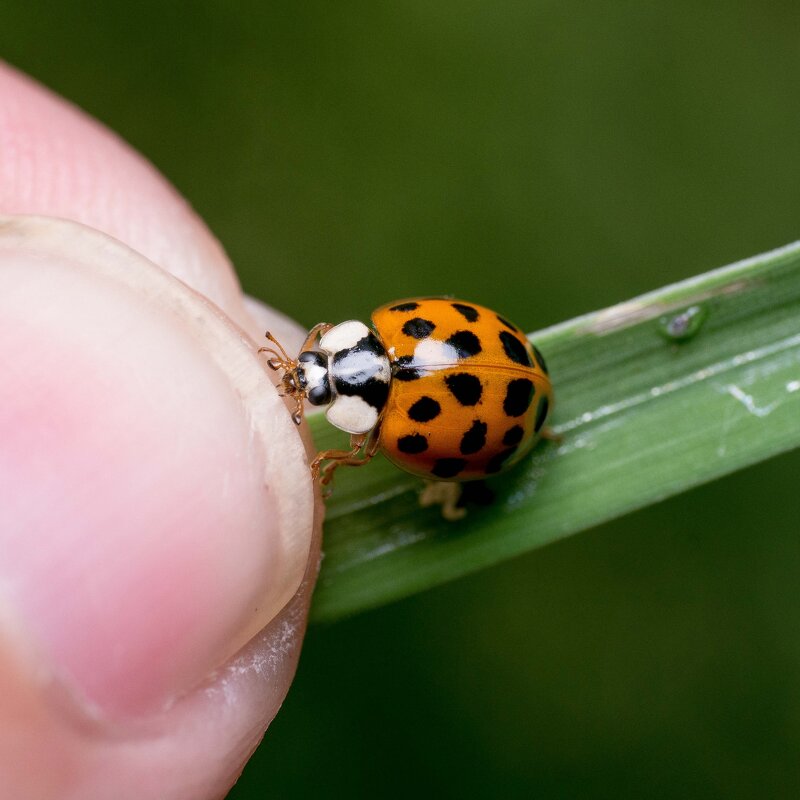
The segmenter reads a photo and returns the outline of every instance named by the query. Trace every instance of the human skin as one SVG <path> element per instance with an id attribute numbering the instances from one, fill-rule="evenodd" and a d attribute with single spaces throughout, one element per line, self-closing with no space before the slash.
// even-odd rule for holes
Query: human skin
<path id="1" fill-rule="evenodd" d="M 205 225 L 155 169 L 105 128 L 9 67 L 0 64 L 0 216 L 0 276 L 0 783 L 5 797 L 36 798 L 193 798 L 224 797 L 280 706 L 294 674 L 318 560 L 321 508 L 308 472 L 309 438 L 294 426 L 256 351 L 268 327 L 291 348 L 303 339 L 298 325 L 243 295 L 228 259 Z"/>

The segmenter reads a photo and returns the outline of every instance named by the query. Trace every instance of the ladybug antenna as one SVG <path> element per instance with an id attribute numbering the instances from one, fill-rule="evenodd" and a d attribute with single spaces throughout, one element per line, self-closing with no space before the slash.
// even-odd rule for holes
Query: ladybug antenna
<path id="1" fill-rule="evenodd" d="M 268 366 L 275 371 L 280 370 L 288 371 L 294 368 L 296 364 L 288 355 L 283 347 L 277 339 L 269 332 L 269 331 L 265 331 L 265 336 L 268 341 L 272 343 L 275 347 L 263 347 L 259 348 L 258 353 L 266 353 L 272 356 L 267 362 Z"/>

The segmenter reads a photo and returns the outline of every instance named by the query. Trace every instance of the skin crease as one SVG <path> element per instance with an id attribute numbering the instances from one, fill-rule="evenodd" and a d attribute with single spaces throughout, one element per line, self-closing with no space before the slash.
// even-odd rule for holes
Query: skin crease
<path id="1" fill-rule="evenodd" d="M 223 798 L 282 702 L 294 674 L 318 562 L 321 510 L 307 470 L 308 434 L 302 444 L 255 351 L 267 326 L 293 348 L 304 334 L 294 322 L 244 297 L 223 250 L 196 215 L 155 170 L 111 133 L 16 71 L 0 64 L 0 214 L 57 217 L 90 227 L 39 219 L 0 220 L 0 626 L 0 783 L 6 796 L 31 798 Z"/>

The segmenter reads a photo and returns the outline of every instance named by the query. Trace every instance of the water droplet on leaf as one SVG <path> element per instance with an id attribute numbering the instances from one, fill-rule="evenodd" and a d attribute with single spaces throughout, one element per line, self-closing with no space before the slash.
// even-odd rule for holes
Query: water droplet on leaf
<path id="1" fill-rule="evenodd" d="M 707 319 L 708 311 L 704 305 L 693 305 L 675 314 L 666 315 L 661 317 L 658 322 L 659 332 L 667 339 L 674 342 L 685 342 L 695 337 Z"/>

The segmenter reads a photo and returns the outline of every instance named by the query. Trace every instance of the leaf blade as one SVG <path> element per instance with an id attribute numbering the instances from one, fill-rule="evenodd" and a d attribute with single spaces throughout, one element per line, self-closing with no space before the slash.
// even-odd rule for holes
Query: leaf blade
<path id="1" fill-rule="evenodd" d="M 497 501 L 489 508 L 476 510 L 458 524 L 442 522 L 435 510 L 421 510 L 415 498 L 419 483 L 382 460 L 362 470 L 340 470 L 326 521 L 325 556 L 312 611 L 313 620 L 330 620 L 422 590 L 579 531 L 800 445 L 800 242 L 664 288 L 619 305 L 566 322 L 531 336 L 547 357 L 556 393 L 554 428 L 563 438 L 559 444 L 544 443 L 517 469 L 496 479 Z M 671 319 L 688 307 L 701 307 L 706 320 L 695 337 L 683 342 L 665 336 L 661 318 Z M 318 414 L 310 419 L 319 447 L 330 447 L 339 437 Z"/>

